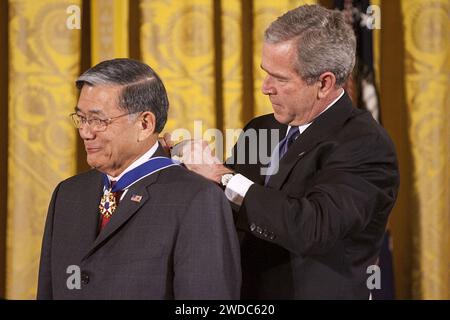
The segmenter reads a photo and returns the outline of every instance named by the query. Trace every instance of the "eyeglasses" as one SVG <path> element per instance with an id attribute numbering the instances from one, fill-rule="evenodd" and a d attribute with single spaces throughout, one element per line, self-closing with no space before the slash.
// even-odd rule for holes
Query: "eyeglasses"
<path id="1" fill-rule="evenodd" d="M 74 126 L 78 129 L 82 128 L 83 126 L 87 124 L 90 128 L 92 130 L 98 132 L 104 131 L 108 128 L 107 127 L 112 121 L 117 119 L 131 114 L 137 113 L 139 112 L 131 112 L 114 117 L 103 119 L 95 117 L 88 119 L 76 113 L 69 114 L 73 122 Z"/>

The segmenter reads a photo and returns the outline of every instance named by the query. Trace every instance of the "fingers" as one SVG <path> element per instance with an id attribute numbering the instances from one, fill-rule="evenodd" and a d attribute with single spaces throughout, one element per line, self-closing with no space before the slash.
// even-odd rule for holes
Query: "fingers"
<path id="1" fill-rule="evenodd" d="M 183 156 L 183 149 L 187 146 L 191 145 L 191 143 L 195 140 L 184 140 L 176 144 L 171 147 L 171 154 L 173 158 L 175 156 L 181 159 Z"/>
<path id="2" fill-rule="evenodd" d="M 218 158 L 214 156 L 213 152 L 209 145 L 207 141 L 198 139 L 199 140 L 184 140 L 174 145 L 170 138 L 170 134 L 165 134 L 163 139 L 166 146 L 171 144 L 173 147 L 169 147 L 171 158 L 185 164 L 189 169 L 192 165 L 215 164 L 220 164 L 222 163 Z"/>
<path id="3" fill-rule="evenodd" d="M 171 156 L 172 154 L 171 150 L 174 144 L 174 143 L 171 139 L 171 135 L 170 133 L 166 133 L 162 136 L 164 137 L 158 137 L 158 140 L 165 152 L 168 156 Z"/>
<path id="4" fill-rule="evenodd" d="M 167 146 L 171 148 L 172 147 L 174 146 L 174 142 L 173 142 L 171 137 L 171 133 L 167 132 L 165 134 L 164 132 L 163 138 Z"/>
<path id="5" fill-rule="evenodd" d="M 212 150 L 207 142 L 203 140 L 185 140 L 181 146 L 177 150 L 181 155 L 181 160 L 185 167 L 190 170 L 206 178 L 216 182 L 220 181 L 221 171 L 224 167 L 222 163 L 218 158 L 214 156 Z M 174 148 L 178 146 L 177 144 Z"/>
<path id="6" fill-rule="evenodd" d="M 169 151 L 171 151 L 169 147 L 166 143 L 164 139 L 162 137 L 158 137 L 158 141 L 162 147 L 167 156 L 171 157 L 171 152 Z"/>
<path id="7" fill-rule="evenodd" d="M 190 140 L 182 146 L 180 151 L 183 162 L 187 165 L 200 165 L 221 164 L 221 161 L 214 156 L 213 152 L 206 140 Z"/>

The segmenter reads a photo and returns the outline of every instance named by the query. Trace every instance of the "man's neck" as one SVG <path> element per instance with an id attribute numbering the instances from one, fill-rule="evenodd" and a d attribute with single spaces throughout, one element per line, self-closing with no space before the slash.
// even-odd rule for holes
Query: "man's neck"
<path id="1" fill-rule="evenodd" d="M 344 90 L 343 88 L 338 88 L 332 92 L 327 97 L 320 101 L 320 104 L 314 108 L 306 118 L 302 121 L 294 121 L 289 124 L 291 126 L 302 126 L 310 124 L 318 117 L 337 102 L 343 95 L 345 91 Z"/>
<path id="2" fill-rule="evenodd" d="M 156 151 L 159 145 L 157 139 L 151 139 L 146 145 L 146 146 L 125 169 L 120 171 L 121 172 L 115 172 L 112 174 L 107 174 L 109 179 L 112 180 L 116 180 L 120 179 L 123 175 L 131 170 L 144 163 L 152 157 Z"/>
<path id="3" fill-rule="evenodd" d="M 337 88 L 336 90 L 332 90 L 334 91 L 328 96 L 327 97 L 324 102 L 325 107 L 324 110 L 326 109 L 337 101 L 341 97 L 342 97 L 344 93 L 344 89 L 342 88 Z"/>

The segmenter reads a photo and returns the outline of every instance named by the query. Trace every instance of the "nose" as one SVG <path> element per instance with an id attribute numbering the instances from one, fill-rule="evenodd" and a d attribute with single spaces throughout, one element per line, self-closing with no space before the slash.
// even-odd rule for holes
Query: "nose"
<path id="1" fill-rule="evenodd" d="M 264 78 L 262 85 L 262 93 L 265 95 L 272 95 L 276 94 L 276 90 L 274 86 L 272 84 L 271 77 L 272 76 L 268 75 Z"/>
<path id="2" fill-rule="evenodd" d="M 91 140 L 95 138 L 95 132 L 92 130 L 91 129 L 89 125 L 86 124 L 82 126 L 78 129 L 79 131 L 80 137 L 84 140 Z"/>

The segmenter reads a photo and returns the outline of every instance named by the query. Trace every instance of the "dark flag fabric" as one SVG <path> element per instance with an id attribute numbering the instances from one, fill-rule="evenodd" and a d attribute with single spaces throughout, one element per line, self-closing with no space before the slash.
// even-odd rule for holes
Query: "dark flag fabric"
<path id="1" fill-rule="evenodd" d="M 355 106 L 368 110 L 371 113 L 375 120 L 381 123 L 381 111 L 379 103 L 379 98 L 375 83 L 375 78 L 373 58 L 373 29 L 379 26 L 380 21 L 374 20 L 382 17 L 375 15 L 377 8 L 372 7 L 369 0 L 334 0 L 334 8 L 343 11 L 346 20 L 354 29 L 357 40 L 357 51 L 356 64 L 353 72 L 344 87 L 350 96 Z M 381 272 L 381 284 L 380 288 L 372 289 L 371 294 L 372 299 L 377 300 L 390 300 L 395 299 L 393 263 L 392 254 L 392 240 L 388 229 L 385 234 L 379 258 L 377 263 Z"/>
<path id="2" fill-rule="evenodd" d="M 350 95 L 355 106 L 368 110 L 373 116 L 376 121 L 380 122 L 380 111 L 378 95 L 375 84 L 375 78 L 373 62 L 373 36 L 372 31 L 377 25 L 375 18 L 380 18 L 373 14 L 374 12 L 370 6 L 370 1 L 366 0 L 334 0 L 334 7 L 343 11 L 347 22 L 353 27 L 357 40 L 357 54 L 356 65 L 354 71 L 346 85 L 345 89 Z"/>

